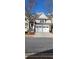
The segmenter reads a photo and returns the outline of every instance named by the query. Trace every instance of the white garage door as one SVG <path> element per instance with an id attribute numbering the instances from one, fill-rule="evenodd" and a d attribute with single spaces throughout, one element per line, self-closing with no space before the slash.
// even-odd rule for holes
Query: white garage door
<path id="1" fill-rule="evenodd" d="M 42 28 L 36 28 L 36 32 L 42 32 Z"/>
<path id="2" fill-rule="evenodd" d="M 49 32 L 49 25 L 43 25 L 43 32 Z"/>
<path id="3" fill-rule="evenodd" d="M 49 25 L 37 25 L 36 28 L 36 32 L 49 32 Z"/>
<path id="4" fill-rule="evenodd" d="M 49 28 L 43 28 L 43 32 L 49 32 Z"/>
<path id="5" fill-rule="evenodd" d="M 40 25 L 36 25 L 36 32 L 42 32 L 42 26 Z"/>

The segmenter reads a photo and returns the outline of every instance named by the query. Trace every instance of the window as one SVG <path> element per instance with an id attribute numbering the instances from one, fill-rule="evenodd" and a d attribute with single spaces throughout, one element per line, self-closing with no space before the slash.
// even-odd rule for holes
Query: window
<path id="1" fill-rule="evenodd" d="M 40 20 L 40 23 L 44 23 L 44 20 Z"/>

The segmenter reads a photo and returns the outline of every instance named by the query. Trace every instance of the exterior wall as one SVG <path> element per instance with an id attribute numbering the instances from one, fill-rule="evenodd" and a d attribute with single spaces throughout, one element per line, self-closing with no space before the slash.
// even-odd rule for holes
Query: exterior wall
<path id="1" fill-rule="evenodd" d="M 51 20 L 47 20 L 46 23 L 52 23 Z"/>

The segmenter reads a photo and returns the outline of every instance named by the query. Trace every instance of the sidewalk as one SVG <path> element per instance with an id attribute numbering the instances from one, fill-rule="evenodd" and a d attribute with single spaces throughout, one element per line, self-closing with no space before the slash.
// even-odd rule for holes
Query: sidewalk
<path id="1" fill-rule="evenodd" d="M 27 37 L 33 37 L 37 38 L 42 37 L 52 38 L 53 36 L 53 34 L 51 33 L 42 33 L 44 32 L 40 33 L 36 32 L 38 33 L 36 33 L 33 35 L 24 35 Z"/>

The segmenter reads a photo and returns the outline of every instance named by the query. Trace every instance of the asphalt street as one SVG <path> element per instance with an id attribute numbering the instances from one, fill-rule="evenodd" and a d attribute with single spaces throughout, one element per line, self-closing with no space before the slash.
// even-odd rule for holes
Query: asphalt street
<path id="1" fill-rule="evenodd" d="M 31 55 L 25 58 L 28 59 L 53 59 L 53 49 L 49 49 L 51 50 L 48 50 L 38 53 Z"/>
<path id="2" fill-rule="evenodd" d="M 40 37 L 42 38 L 38 37 L 40 38 L 31 38 L 25 37 L 25 52 L 28 53 L 34 53 L 41 52 L 47 50 L 53 49 L 53 39 L 51 38 Z"/>

